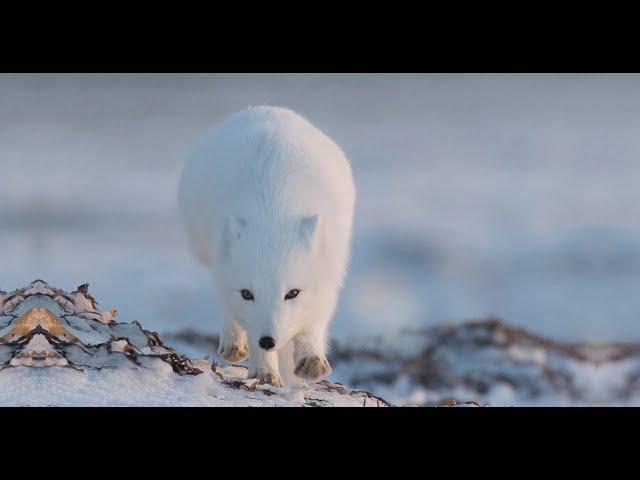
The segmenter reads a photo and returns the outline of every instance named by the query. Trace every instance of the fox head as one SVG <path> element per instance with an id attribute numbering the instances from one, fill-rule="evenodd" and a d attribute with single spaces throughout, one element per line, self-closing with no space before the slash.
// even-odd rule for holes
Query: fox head
<path id="1" fill-rule="evenodd" d="M 247 331 L 250 342 L 266 350 L 277 349 L 287 343 L 299 330 L 302 323 L 311 315 L 320 295 L 324 272 L 321 240 L 322 220 L 318 215 L 285 218 L 284 220 L 250 219 L 232 216 L 227 217 L 224 224 L 220 246 L 217 283 L 221 302 Z"/>

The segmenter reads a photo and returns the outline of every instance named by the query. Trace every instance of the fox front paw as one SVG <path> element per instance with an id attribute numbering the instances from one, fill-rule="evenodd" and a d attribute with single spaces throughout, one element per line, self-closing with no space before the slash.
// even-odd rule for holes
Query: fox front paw
<path id="1" fill-rule="evenodd" d="M 314 355 L 302 358 L 297 364 L 294 371 L 296 375 L 307 379 L 314 380 L 329 375 L 332 370 L 327 359 L 323 356 Z"/>
<path id="2" fill-rule="evenodd" d="M 258 379 L 258 384 L 269 384 L 275 387 L 279 387 L 280 388 L 284 386 L 283 380 L 279 373 L 272 370 L 262 368 L 253 372 L 249 370 L 248 378 L 254 378 Z"/>
<path id="3" fill-rule="evenodd" d="M 224 359 L 229 362 L 238 362 L 244 360 L 248 355 L 248 347 L 246 342 L 240 342 L 226 341 L 222 340 L 218 349 L 218 354 Z"/>

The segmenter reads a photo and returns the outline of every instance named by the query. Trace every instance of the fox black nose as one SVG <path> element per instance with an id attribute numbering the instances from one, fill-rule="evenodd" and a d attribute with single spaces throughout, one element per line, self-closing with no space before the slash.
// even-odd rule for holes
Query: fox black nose
<path id="1" fill-rule="evenodd" d="M 264 349 L 266 350 L 270 350 L 274 348 L 276 343 L 274 339 L 272 337 L 266 336 L 259 339 L 259 346 Z"/>

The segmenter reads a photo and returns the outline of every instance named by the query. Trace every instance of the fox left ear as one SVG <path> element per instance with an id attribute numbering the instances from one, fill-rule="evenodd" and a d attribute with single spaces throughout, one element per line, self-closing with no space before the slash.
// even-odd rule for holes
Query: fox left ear
<path id="1" fill-rule="evenodd" d="M 316 232 L 319 218 L 318 214 L 311 216 L 303 218 L 300 222 L 299 228 L 299 232 L 302 240 L 307 246 L 312 246 L 314 237 Z"/>

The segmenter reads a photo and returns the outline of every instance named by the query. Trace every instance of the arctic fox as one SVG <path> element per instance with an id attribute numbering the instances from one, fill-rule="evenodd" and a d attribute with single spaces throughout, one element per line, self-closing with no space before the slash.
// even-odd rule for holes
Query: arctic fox
<path id="1" fill-rule="evenodd" d="M 223 317 L 220 339 L 219 354 L 228 361 L 239 361 L 249 356 L 249 377 L 275 386 L 296 383 L 298 378 L 317 379 L 332 372 L 325 354 L 328 327 L 333 315 L 348 262 L 356 192 L 349 163 L 343 152 L 330 138 L 299 115 L 286 108 L 263 106 L 247 108 L 229 117 L 210 131 L 188 159 L 180 181 L 179 201 L 193 249 L 200 261 L 210 269 Z"/>

